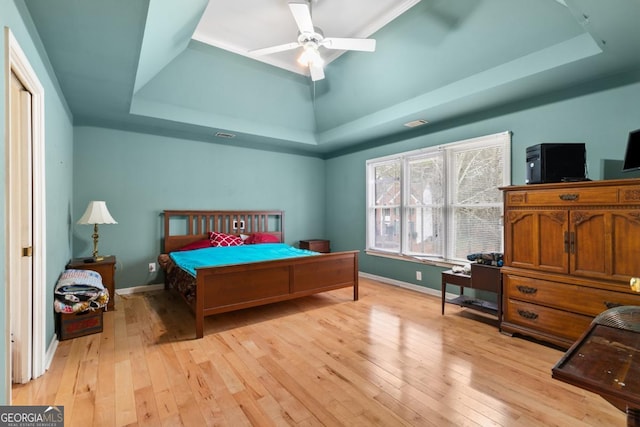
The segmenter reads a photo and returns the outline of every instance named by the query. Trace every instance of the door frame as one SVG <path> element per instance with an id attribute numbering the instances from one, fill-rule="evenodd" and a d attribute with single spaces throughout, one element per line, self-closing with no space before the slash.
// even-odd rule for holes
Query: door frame
<path id="1" fill-rule="evenodd" d="M 10 193 L 21 190 L 12 175 L 11 157 L 10 112 L 10 97 L 11 71 L 19 78 L 24 86 L 32 95 L 32 158 L 33 180 L 33 280 L 32 305 L 33 309 L 32 334 L 32 360 L 28 361 L 32 367 L 32 377 L 36 378 L 45 372 L 46 348 L 46 302 L 47 298 L 46 275 L 46 219 L 45 174 L 44 89 L 22 49 L 9 28 L 5 27 L 4 33 L 5 45 L 5 140 L 6 186 L 5 203 L 7 215 L 5 219 L 6 252 L 5 257 L 5 296 L 8 309 L 5 313 L 5 344 L 11 347 L 11 322 L 10 317 L 11 303 L 11 281 L 16 269 L 16 259 L 22 255 L 8 250 L 15 246 L 16 233 L 11 226 L 10 219 L 14 214 L 16 207 L 9 205 Z M 11 389 L 11 356 L 5 358 L 6 386 L 6 395 L 10 403 Z"/>

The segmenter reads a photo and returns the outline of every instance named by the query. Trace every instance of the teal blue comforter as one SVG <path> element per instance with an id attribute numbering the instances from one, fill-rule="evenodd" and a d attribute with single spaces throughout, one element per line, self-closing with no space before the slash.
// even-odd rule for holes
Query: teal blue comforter
<path id="1" fill-rule="evenodd" d="M 196 268 L 201 267 L 219 266 L 291 258 L 298 257 L 319 255 L 319 253 L 311 251 L 295 248 L 286 244 L 278 243 L 267 243 L 263 244 L 246 245 L 225 247 L 214 247 L 187 251 L 175 252 L 171 252 L 170 256 L 177 265 L 194 277 L 196 276 Z"/>

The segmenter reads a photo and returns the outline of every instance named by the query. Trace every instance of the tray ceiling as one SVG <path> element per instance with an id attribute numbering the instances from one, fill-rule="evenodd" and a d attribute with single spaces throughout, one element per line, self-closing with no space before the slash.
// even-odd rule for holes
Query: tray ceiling
<path id="1" fill-rule="evenodd" d="M 585 93 L 599 86 L 588 83 L 618 75 L 638 75 L 640 68 L 640 2 L 627 0 L 470 0 L 370 1 L 314 0 L 313 22 L 332 37 L 371 36 L 378 42 L 375 53 L 350 52 L 330 58 L 325 68 L 326 79 L 313 83 L 294 65 L 295 51 L 256 61 L 247 55 L 248 50 L 295 40 L 296 27 L 285 0 L 188 0 L 182 1 L 78 0 L 25 0 L 25 13 L 30 14 L 76 126 L 100 126 L 256 148 L 324 156 L 420 134 L 462 123 L 469 117 L 509 105 L 525 105 L 538 99 L 550 100 L 571 86 Z M 422 119 L 430 123 L 412 130 L 402 124 Z M 218 139 L 219 133 L 237 135 L 231 139 Z"/>
<path id="2" fill-rule="evenodd" d="M 248 52 L 252 50 L 283 44 L 295 41 L 299 33 L 286 1 L 278 0 L 210 0 L 193 35 L 193 39 L 269 64 L 304 75 L 308 75 L 307 68 L 299 65 L 296 60 L 300 53 L 299 49 L 265 56 L 257 57 Z M 313 24 L 322 31 L 325 37 L 346 37 L 367 38 L 417 3 L 420 0 L 382 0 L 370 1 L 312 0 L 311 6 Z M 327 65 L 345 52 L 321 48 L 321 54 Z"/>

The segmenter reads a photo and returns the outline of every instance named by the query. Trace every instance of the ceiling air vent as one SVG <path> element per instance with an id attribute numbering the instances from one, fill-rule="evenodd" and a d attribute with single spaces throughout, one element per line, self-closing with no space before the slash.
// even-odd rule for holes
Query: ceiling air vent
<path id="1" fill-rule="evenodd" d="M 404 126 L 407 127 L 412 128 L 424 125 L 428 123 L 428 121 L 426 120 L 420 119 L 405 123 Z"/>
<path id="2" fill-rule="evenodd" d="M 230 139 L 230 138 L 234 138 L 237 135 L 223 132 L 216 132 L 215 135 L 216 137 Z"/>

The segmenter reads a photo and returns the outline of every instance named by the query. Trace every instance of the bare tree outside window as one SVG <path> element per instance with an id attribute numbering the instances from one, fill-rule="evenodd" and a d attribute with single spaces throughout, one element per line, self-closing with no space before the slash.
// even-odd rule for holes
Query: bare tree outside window
<path id="1" fill-rule="evenodd" d="M 500 222 L 502 211 L 502 195 L 498 187 L 504 185 L 504 166 L 502 148 L 497 146 L 468 149 L 454 152 L 453 157 L 454 168 L 456 175 L 456 183 L 454 187 L 452 205 L 453 211 L 454 259 L 466 259 L 467 254 L 480 252 L 502 252 L 502 228 Z"/>
<path id="2" fill-rule="evenodd" d="M 467 254 L 479 252 L 502 252 L 502 195 L 499 187 L 510 184 L 510 132 L 488 136 L 401 154 L 381 159 L 374 159 L 367 162 L 367 171 L 370 190 L 367 195 L 369 210 L 367 221 L 368 237 L 366 249 L 402 255 L 455 261 L 466 260 Z"/>
<path id="3" fill-rule="evenodd" d="M 397 161 L 382 164 L 374 167 L 374 189 L 375 199 L 372 207 L 375 220 L 375 230 L 374 235 L 375 247 L 384 250 L 398 251 L 400 248 L 400 232 L 401 220 L 400 216 L 401 198 L 401 163 Z"/>
<path id="4" fill-rule="evenodd" d="M 408 161 L 409 173 L 409 189 L 406 204 L 406 222 L 408 226 L 406 241 L 407 252 L 432 256 L 442 256 L 444 233 L 442 218 L 444 203 L 444 189 L 443 182 L 444 174 L 443 159 L 439 152 L 435 155 L 428 155 Z"/>

